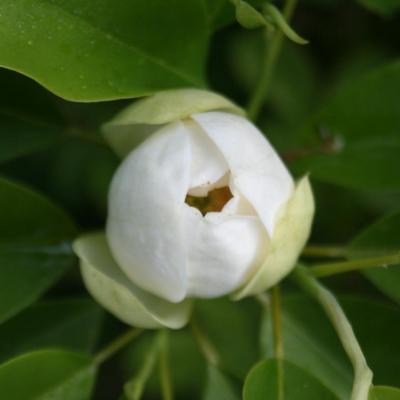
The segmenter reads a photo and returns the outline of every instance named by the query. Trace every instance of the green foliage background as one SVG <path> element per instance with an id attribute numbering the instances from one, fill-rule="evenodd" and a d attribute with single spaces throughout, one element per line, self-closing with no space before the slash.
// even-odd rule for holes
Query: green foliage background
<path id="1" fill-rule="evenodd" d="M 81 282 L 70 242 L 79 232 L 103 227 L 106 215 L 108 184 L 119 162 L 100 136 L 99 125 L 128 103 L 126 99 L 146 95 L 162 89 L 182 87 L 206 87 L 222 93 L 245 107 L 258 84 L 262 70 L 263 36 L 261 30 L 245 30 L 234 22 L 234 8 L 227 0 L 0 0 L 0 125 L 0 361 L 0 397 L 9 400 L 50 399 L 129 399 L 131 386 L 146 363 L 157 339 L 154 332 L 145 332 L 122 351 L 104 362 L 98 358 L 100 350 L 127 329 L 91 300 Z M 340 247 L 340 258 L 355 259 L 400 253 L 400 0 L 303 0 L 298 3 L 292 24 L 311 44 L 301 47 L 286 41 L 275 68 L 272 83 L 257 122 L 296 176 L 310 172 L 318 208 L 310 243 Z M 246 400 L 281 399 L 277 385 L 278 364 L 274 357 L 270 309 L 251 299 L 232 304 L 227 298 L 196 303 L 195 319 L 220 356 L 219 368 L 206 364 L 189 329 L 169 333 L 171 374 L 177 399 L 234 400 L 242 397 Z M 281 315 L 284 353 L 285 399 L 349 399 L 353 371 L 330 323 L 318 306 L 288 280 L 283 283 Z M 399 390 L 382 386 L 400 387 L 400 265 L 338 275 L 324 281 L 339 297 L 374 373 L 374 388 L 370 399 L 387 400 L 400 399 Z M 157 369 L 150 375 L 143 399 L 161 398 Z"/>

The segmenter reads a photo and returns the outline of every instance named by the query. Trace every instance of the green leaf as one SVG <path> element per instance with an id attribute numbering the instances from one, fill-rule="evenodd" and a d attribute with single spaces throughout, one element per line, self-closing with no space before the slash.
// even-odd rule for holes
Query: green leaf
<path id="1" fill-rule="evenodd" d="M 125 383 L 123 389 L 124 389 L 123 398 L 129 400 L 140 400 L 145 389 L 147 383 L 149 379 L 153 372 L 157 362 L 160 351 L 160 338 L 161 330 L 160 333 L 153 338 L 153 342 L 150 347 L 146 352 L 144 359 L 139 368 L 139 370 L 129 381 Z"/>
<path id="2" fill-rule="evenodd" d="M 4 164 L 0 164 L 0 174 L 24 183 L 37 189 L 48 196 L 84 227 L 103 226 L 107 213 L 107 196 L 110 183 L 114 173 L 120 162 L 116 156 L 108 146 L 75 137 L 39 152 Z M 84 106 L 96 106 L 103 103 L 92 103 Z M 109 102 L 109 104 L 118 102 Z"/>
<path id="3" fill-rule="evenodd" d="M 319 306 L 310 299 L 300 294 L 296 295 L 287 295 L 282 298 L 282 334 L 285 359 L 299 366 L 317 378 L 334 392 L 337 397 L 343 400 L 349 400 L 352 384 L 352 370 L 338 338 L 329 321 Z M 261 332 L 261 339 L 264 357 L 274 357 L 271 317 L 270 312 L 267 312 L 263 321 L 263 326 Z"/>
<path id="4" fill-rule="evenodd" d="M 74 261 L 68 242 L 75 234 L 75 226 L 66 214 L 44 197 L 22 186 L 0 178 L 0 303 L 0 322 L 6 320 L 34 301 L 56 281 Z"/>
<path id="5" fill-rule="evenodd" d="M 44 148 L 60 139 L 61 123 L 59 114 L 51 97 L 48 92 L 29 79 L 12 71 L 0 70 L 0 162 L 8 161 L 12 159 Z"/>
<path id="6" fill-rule="evenodd" d="M 243 391 L 243 399 L 246 400 L 306 400 L 312 399 L 325 400 L 333 400 L 338 398 L 315 377 L 306 371 L 287 361 L 272 359 L 262 361 L 251 370 L 246 379 Z"/>
<path id="7" fill-rule="evenodd" d="M 16 115 L 8 114 L 4 111 L 0 109 L 0 162 L 4 162 L 23 155 L 40 150 L 54 143 L 59 139 L 58 132 L 58 128 L 51 127 L 32 121 L 25 120 Z"/>
<path id="8" fill-rule="evenodd" d="M 220 360 L 221 368 L 240 379 L 244 378 L 248 370 L 259 358 L 258 333 L 259 326 L 260 310 L 257 304 L 253 301 L 248 299 L 236 302 L 226 298 L 220 298 L 215 300 L 197 301 L 195 304 L 195 319 L 201 331 L 205 332 L 212 345 L 217 349 L 221 359 Z"/>
<path id="9" fill-rule="evenodd" d="M 315 103 L 318 104 L 320 91 L 315 91 L 317 76 L 309 56 L 299 47 L 288 41 L 283 48 L 277 63 L 270 89 L 265 105 L 258 121 L 258 125 L 279 152 L 285 153 L 292 148 L 295 135 L 299 135 L 299 126 L 303 126 L 306 118 L 308 119 Z M 214 77 L 216 87 L 234 98 L 238 95 L 227 81 L 226 88 L 220 84 L 227 75 L 230 81 L 235 82 L 235 87 L 244 97 L 249 97 L 258 83 L 259 78 L 264 67 L 260 55 L 264 50 L 264 36 L 261 31 L 242 30 L 238 32 L 232 31 L 224 38 L 224 57 L 235 62 L 226 62 L 220 76 Z M 219 72 L 221 54 L 211 66 L 215 74 Z"/>
<path id="10" fill-rule="evenodd" d="M 33 0 L 4 0 L 0 6 L 0 66 L 20 72 L 34 79 L 59 96 L 72 100 L 91 101 L 142 96 L 163 89 L 186 86 L 202 86 L 208 34 L 202 0 L 138 0 L 134 1 L 114 0 L 94 0 L 89 3 L 84 0 L 60 0 L 40 2 Z"/>
<path id="11" fill-rule="evenodd" d="M 75 400 L 85 400 L 89 399 L 94 381 L 95 373 L 95 369 L 94 365 L 88 357 L 81 354 L 59 350 L 44 350 L 26 354 L 16 358 L 0 366 L 0 392 L 5 399 L 10 400 L 48 400 L 52 399 Z"/>
<path id="12" fill-rule="evenodd" d="M 384 385 L 395 386 L 399 384 L 400 380 L 400 357 L 393 357 L 393 354 L 400 354 L 400 343 L 398 339 L 400 336 L 400 311 L 399 307 L 390 305 L 385 302 L 375 301 L 365 297 L 348 297 L 341 301 L 347 315 L 353 326 L 356 335 L 370 367 L 374 374 L 374 383 L 378 385 Z"/>
<path id="13" fill-rule="evenodd" d="M 348 248 L 348 256 L 352 258 L 400 253 L 400 212 L 397 212 L 378 221 L 359 234 L 350 244 Z M 363 273 L 368 279 L 384 293 L 396 301 L 400 303 L 400 264 L 386 268 L 380 267 L 364 270 Z"/>
<path id="14" fill-rule="evenodd" d="M 358 0 L 358 2 L 365 6 L 367 8 L 374 12 L 375 12 L 384 16 L 387 16 L 392 14 L 398 10 L 400 9 L 400 1 L 398 0 Z"/>
<path id="15" fill-rule="evenodd" d="M 304 295 L 298 294 L 293 294 L 282 297 L 282 333 L 285 359 L 299 366 L 317 378 L 339 398 L 343 400 L 349 400 L 352 383 L 352 369 L 333 328 L 320 306 Z M 400 314 L 399 310 L 385 303 L 362 297 L 340 297 L 340 302 L 353 326 L 357 337 L 366 356 L 368 364 L 374 372 L 374 380 L 375 384 L 394 385 L 400 381 L 400 360 L 392 355 L 400 351 L 400 344 L 398 340 L 400 333 Z M 272 357 L 274 353 L 273 346 L 272 328 L 269 311 L 263 321 L 262 337 L 261 335 L 263 354 L 267 357 Z"/>
<path id="16" fill-rule="evenodd" d="M 299 160 L 293 165 L 298 172 L 310 171 L 312 176 L 320 180 L 354 188 L 398 190 L 400 186 L 400 160 L 398 156 L 400 149 L 400 103 L 397 98 L 400 90 L 400 62 L 396 62 L 378 69 L 371 73 L 353 81 L 338 89 L 337 94 L 322 111 L 313 120 L 307 127 L 299 145 L 307 155 Z"/>
<path id="17" fill-rule="evenodd" d="M 375 386 L 371 388 L 369 396 L 369 400 L 400 400 L 400 389 L 392 387 L 382 386 Z"/>
<path id="18" fill-rule="evenodd" d="M 0 97 L 0 109 L 13 114 L 17 114 L 23 118 L 50 123 L 57 124 L 64 122 L 62 115 L 59 108 L 60 100 L 45 89 L 29 78 L 16 72 L 2 68 L 0 71 L 0 84 L 1 88 Z"/>
<path id="19" fill-rule="evenodd" d="M 86 299 L 63 301 L 50 301 L 34 305 L 0 326 L 0 360 L 4 360 L 22 353 L 45 347 L 61 347 L 66 349 L 88 353 L 92 351 L 97 341 L 103 319 L 103 313 L 100 307 L 93 301 Z M 29 336 L 25 333 L 29 326 Z"/>
<path id="20" fill-rule="evenodd" d="M 208 372 L 207 381 L 204 395 L 203 400 L 239 400 L 239 397 L 233 387 L 231 383 L 228 379 L 223 373 L 213 366 L 208 366 Z"/>

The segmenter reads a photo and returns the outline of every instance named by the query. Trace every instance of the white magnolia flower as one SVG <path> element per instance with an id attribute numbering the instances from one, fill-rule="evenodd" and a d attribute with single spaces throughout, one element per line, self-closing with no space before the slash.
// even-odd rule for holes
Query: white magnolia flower
<path id="1" fill-rule="evenodd" d="M 73 246 L 81 259 L 82 273 L 88 289 L 99 302 L 124 321 L 134 325 L 148 327 L 167 326 L 177 329 L 186 323 L 190 309 L 190 298 L 209 298 L 230 294 L 236 299 L 261 292 L 275 284 L 293 268 L 309 234 L 314 210 L 313 198 L 307 176 L 296 184 L 277 154 L 259 130 L 242 115 L 242 111 L 221 96 L 204 91 L 189 89 L 163 92 L 133 104 L 105 126 L 106 137 L 117 152 L 124 158 L 112 181 L 109 196 L 109 210 L 106 233 L 88 235 L 78 239 Z"/>

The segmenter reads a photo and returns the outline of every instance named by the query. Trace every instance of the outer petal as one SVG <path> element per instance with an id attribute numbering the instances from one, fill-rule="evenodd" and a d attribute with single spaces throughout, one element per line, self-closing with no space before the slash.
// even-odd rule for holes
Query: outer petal
<path id="1" fill-rule="evenodd" d="M 103 233 L 95 233 L 78 238 L 74 243 L 74 250 L 81 260 L 81 270 L 84 281 L 89 291 L 97 301 L 113 314 L 126 323 L 135 326 L 147 328 L 155 328 L 164 326 L 175 329 L 180 328 L 185 325 L 188 320 L 190 312 L 190 302 L 186 301 L 178 304 L 171 303 L 145 292 L 130 281 L 123 273 L 115 262 L 112 256 Z"/>
<path id="2" fill-rule="evenodd" d="M 272 238 L 277 215 L 282 205 L 286 203 L 293 191 L 293 181 L 289 173 L 275 151 L 259 130 L 246 119 L 236 115 L 220 112 L 208 112 L 191 116 L 202 127 L 205 132 L 216 145 L 224 156 L 230 168 L 234 185 L 255 209 Z"/>
<path id="3" fill-rule="evenodd" d="M 295 265 L 300 253 L 308 238 L 311 228 L 314 212 L 314 201 L 308 177 L 304 177 L 299 182 L 293 195 L 286 206 L 280 214 L 267 258 L 262 266 L 246 285 L 235 295 L 235 299 L 239 299 L 246 296 L 260 293 L 274 285 L 292 270 Z"/>
<path id="4" fill-rule="evenodd" d="M 226 215 L 222 213 L 208 213 L 204 218 L 197 210 L 187 206 L 185 215 L 186 229 L 186 237 L 188 253 L 188 296 L 205 298 L 221 296 L 231 292 L 241 286 L 254 272 L 262 263 L 266 256 L 268 248 L 269 240 L 264 227 L 257 216 Z"/>
<path id="5" fill-rule="evenodd" d="M 117 154 L 123 157 L 126 155 L 144 139 L 157 130 L 163 125 L 176 120 L 188 118 L 191 114 L 214 110 L 223 110 L 241 115 L 245 114 L 242 110 L 227 99 L 215 93 L 204 90 L 196 89 L 180 89 L 160 92 L 154 95 L 135 102 L 126 108 L 109 122 L 103 125 L 103 131 L 106 139 Z"/>
<path id="6" fill-rule="evenodd" d="M 109 210 L 107 224 L 107 239 L 114 257 L 118 264 L 128 277 L 140 287 L 156 295 L 173 302 L 179 302 L 186 296 L 186 267 L 182 213 L 182 209 L 189 185 L 191 156 L 189 136 L 185 126 L 179 121 L 168 125 L 143 143 L 125 159 L 114 176 L 109 193 Z"/>

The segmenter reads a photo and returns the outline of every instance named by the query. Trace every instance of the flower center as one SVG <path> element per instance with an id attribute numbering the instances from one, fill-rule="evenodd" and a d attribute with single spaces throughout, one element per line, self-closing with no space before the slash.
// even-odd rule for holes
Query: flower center
<path id="1" fill-rule="evenodd" d="M 190 206 L 197 208 L 201 212 L 203 216 L 209 212 L 220 212 L 228 201 L 233 197 L 229 187 L 225 186 L 226 187 L 217 188 L 212 190 L 208 192 L 207 196 L 203 197 L 192 196 L 188 194 L 186 197 L 185 202 Z"/>

